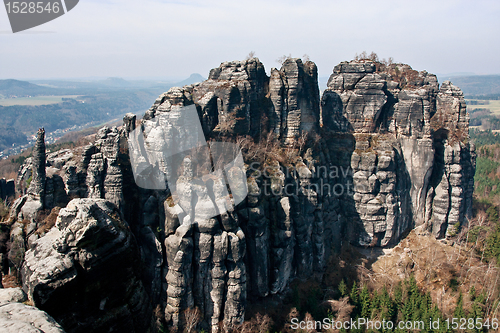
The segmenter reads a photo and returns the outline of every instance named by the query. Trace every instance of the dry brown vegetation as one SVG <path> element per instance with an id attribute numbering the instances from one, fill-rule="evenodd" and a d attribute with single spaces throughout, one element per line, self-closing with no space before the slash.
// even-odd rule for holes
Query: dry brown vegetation
<path id="1" fill-rule="evenodd" d="M 0 199 L 0 222 L 2 222 L 6 221 L 9 217 L 9 206 L 11 199 L 12 198 L 8 198 L 6 203 Z"/>
<path id="2" fill-rule="evenodd" d="M 200 322 L 202 318 L 201 313 L 198 307 L 193 307 L 195 308 L 190 308 L 185 310 L 182 315 L 182 319 L 184 328 L 183 332 L 186 333 L 192 333 L 197 332 L 197 327 Z"/>
<path id="3" fill-rule="evenodd" d="M 39 222 L 38 224 L 38 228 L 36 231 L 37 234 L 42 235 L 49 231 L 55 224 L 59 213 L 61 208 L 59 207 L 55 207 L 51 210 L 48 210 L 42 211 L 38 217 Z"/>
<path id="4" fill-rule="evenodd" d="M 487 302 L 486 316 L 497 316 L 498 284 L 500 277 L 500 271 L 493 259 L 487 262 L 483 258 L 478 257 L 475 244 L 463 242 L 459 244 L 449 245 L 444 241 L 436 240 L 433 236 L 423 232 L 420 227 L 411 232 L 408 236 L 392 249 L 391 253 L 376 259 L 369 267 L 359 266 L 360 280 L 368 285 L 370 289 L 380 291 L 384 286 L 391 292 L 398 282 L 413 275 L 422 290 L 430 293 L 433 301 L 439 308 L 445 316 L 452 316 L 460 291 L 464 295 L 468 295 L 473 286 L 478 293 L 486 292 Z M 471 304 L 470 298 L 464 296 L 464 308 L 470 308 Z M 459 236 L 464 242 L 468 234 L 465 230 Z"/>
<path id="5" fill-rule="evenodd" d="M 299 156 L 303 156 L 306 150 L 306 147 L 311 147 L 317 144 L 319 140 L 319 136 L 316 134 L 311 134 L 304 131 L 291 145 L 284 145 L 277 137 L 274 133 L 269 133 L 259 141 L 249 136 L 240 137 L 236 140 L 236 144 L 241 148 L 245 162 L 247 163 L 258 162 L 261 166 L 273 164 L 277 161 L 286 166 L 294 165 Z"/>
<path id="6" fill-rule="evenodd" d="M 258 313 L 249 320 L 246 321 L 242 324 L 234 329 L 233 332 L 238 333 L 266 333 L 270 332 L 273 322 L 271 318 L 268 314 L 263 315 Z"/>
<path id="7" fill-rule="evenodd" d="M 394 63 L 394 61 L 392 57 L 390 57 L 386 60 L 385 58 L 381 59 L 380 59 L 378 55 L 374 52 L 373 51 L 369 54 L 365 51 L 364 51 L 359 54 L 355 54 L 354 59 L 356 61 L 360 61 L 358 62 L 365 61 L 370 61 L 384 65 L 388 66 Z"/>
<path id="8" fill-rule="evenodd" d="M 386 60 L 385 58 L 381 59 L 378 56 L 374 51 L 369 54 L 365 51 L 361 53 L 355 55 L 354 60 L 360 62 L 366 61 L 374 63 L 376 68 L 376 72 L 381 73 L 385 73 L 389 74 L 392 80 L 399 83 L 399 86 L 404 89 L 405 88 L 413 88 L 421 84 L 422 78 L 420 78 L 418 71 L 414 70 L 408 65 L 400 63 L 394 63 L 393 57 L 390 57 Z"/>
<path id="9" fill-rule="evenodd" d="M 484 314 L 484 318 L 499 318 L 499 303 L 500 271 L 494 258 L 487 259 L 481 252 L 480 241 L 470 241 L 475 239 L 470 230 L 480 223 L 485 223 L 486 218 L 480 214 L 472 221 L 469 228 L 463 227 L 453 240 L 437 240 L 421 227 L 414 230 L 393 249 L 368 248 L 364 249 L 345 245 L 338 256 L 332 256 L 329 260 L 326 273 L 321 280 L 317 275 L 305 281 L 296 280 L 292 282 L 289 293 L 278 307 L 278 301 L 266 300 L 251 304 L 247 312 L 248 320 L 254 322 L 262 311 L 270 316 L 274 322 L 273 331 L 293 332 L 290 327 L 290 318 L 298 318 L 302 320 L 321 320 L 329 315 L 333 319 L 349 318 L 354 308 L 352 302 L 339 285 L 345 282 L 347 286 L 352 286 L 354 282 L 368 289 L 370 295 L 381 295 L 386 291 L 393 296 L 398 287 L 414 278 L 422 295 L 428 294 L 433 305 L 437 306 L 445 318 L 453 317 L 456 313 L 458 298 L 463 297 L 463 309 L 470 314 L 478 303 L 473 302 L 477 295 L 485 295 L 485 303 L 479 305 Z M 338 332 L 332 329 L 327 332 Z"/>
<path id="10" fill-rule="evenodd" d="M 21 287 L 21 286 L 20 282 L 16 276 L 12 275 L 4 275 L 2 278 L 2 284 L 4 288 L 12 288 Z"/>

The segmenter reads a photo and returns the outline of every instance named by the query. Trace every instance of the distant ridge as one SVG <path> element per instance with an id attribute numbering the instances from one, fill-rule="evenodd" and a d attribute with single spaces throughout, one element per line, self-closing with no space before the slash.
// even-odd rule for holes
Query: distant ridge
<path id="1" fill-rule="evenodd" d="M 451 81 L 454 85 L 460 87 L 464 94 L 465 95 L 483 95 L 500 94 L 500 75 L 472 75 L 468 76 L 443 76 L 438 78 L 441 83 L 447 80 Z"/>
<path id="2" fill-rule="evenodd" d="M 132 83 L 122 78 L 118 77 L 110 77 L 105 80 L 97 81 L 97 83 L 107 86 L 118 87 L 129 87 L 133 84 Z"/>
<path id="3" fill-rule="evenodd" d="M 190 75 L 190 77 L 182 81 L 175 84 L 175 86 L 183 87 L 183 86 L 192 84 L 205 81 L 206 79 L 201 75 L 197 73 L 194 73 Z"/>
<path id="4" fill-rule="evenodd" d="M 4 80 L 0 80 L 0 98 L 21 97 L 41 95 L 46 94 L 48 95 L 55 94 L 56 90 L 51 88 L 45 87 L 30 83 L 30 82 L 11 79 Z"/>
<path id="5" fill-rule="evenodd" d="M 469 76 L 473 76 L 480 75 L 473 72 L 451 72 L 453 73 L 440 74 L 436 73 L 436 74 L 440 79 L 445 78 L 456 77 L 461 76 L 459 77 Z"/>

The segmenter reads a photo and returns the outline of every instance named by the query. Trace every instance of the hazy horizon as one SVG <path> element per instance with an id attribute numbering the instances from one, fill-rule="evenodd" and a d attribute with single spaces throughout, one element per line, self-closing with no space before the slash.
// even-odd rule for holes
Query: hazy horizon
<path id="1" fill-rule="evenodd" d="M 72 11 L 53 21 L 21 33 L 12 34 L 5 10 L 0 8 L 0 79 L 49 79 L 103 77 L 182 79 L 196 72 L 207 78 L 210 69 L 225 61 L 242 60 L 252 51 L 264 64 L 267 72 L 281 65 L 275 60 L 284 55 L 301 57 L 305 54 L 318 65 L 319 76 L 325 77 L 330 75 L 334 66 L 340 62 L 352 59 L 356 53 L 375 51 L 381 58 L 393 57 L 394 61 L 410 64 L 413 68 L 443 75 L 462 72 L 492 75 L 500 73 L 500 63 L 496 60 L 500 50 L 498 40 L 500 3 L 493 1 L 442 1 L 438 2 L 426 1 L 400 2 L 390 1 L 339 1 L 334 3 L 323 0 L 306 2 L 280 0 L 273 2 L 258 0 L 250 2 L 210 1 L 193 0 L 184 2 L 151 0 L 138 2 L 130 0 L 86 0 L 79 3 Z"/>

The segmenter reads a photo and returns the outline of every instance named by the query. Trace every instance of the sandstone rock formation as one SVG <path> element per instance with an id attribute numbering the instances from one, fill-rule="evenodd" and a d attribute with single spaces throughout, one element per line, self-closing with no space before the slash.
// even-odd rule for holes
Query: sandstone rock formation
<path id="1" fill-rule="evenodd" d="M 462 92 L 448 81 L 439 86 L 435 75 L 414 71 L 408 66 L 394 65 L 384 66 L 369 61 L 344 63 L 336 66 L 322 98 L 322 117 L 325 128 L 341 132 L 352 132 L 356 141 L 356 147 L 351 158 L 355 193 L 352 198 L 356 208 L 349 215 L 361 228 L 356 242 L 363 244 L 374 242 L 383 245 L 396 241 L 409 228 L 427 223 L 437 237 L 444 237 L 448 229 L 464 221 L 465 216 L 470 213 L 473 189 L 474 161 L 474 147 L 467 143 L 469 121 Z"/>
<path id="2" fill-rule="evenodd" d="M 152 310 L 148 295 L 140 279 L 140 265 L 138 248 L 129 227 L 118 210 L 111 202 L 100 199 L 74 199 L 60 212 L 55 226 L 44 236 L 34 242 L 26 253 L 22 270 L 23 288 L 37 307 L 51 314 L 63 327 L 72 332 L 106 331 L 129 332 L 147 332 L 151 325 L 151 316 Z"/>
<path id="3" fill-rule="evenodd" d="M 7 198 L 12 197 L 15 195 L 15 180 L 13 179 L 7 179 L 4 178 L 0 179 L 0 198 L 5 201 Z"/>
<path id="4" fill-rule="evenodd" d="M 10 333 L 29 332 L 52 333 L 64 333 L 64 331 L 60 325 L 51 317 L 44 312 L 34 307 L 22 304 L 22 302 L 26 301 L 26 296 L 20 288 L 10 288 L 6 289 L 0 289 L 0 328 L 1 332 Z"/>
<path id="5" fill-rule="evenodd" d="M 45 197 L 46 187 L 45 189 L 46 177 L 46 161 L 45 138 L 45 133 L 44 129 L 39 129 L 35 145 L 33 149 L 33 157 L 30 159 L 31 165 L 29 172 L 29 186 L 27 190 L 27 193 L 24 198 L 17 199 L 20 201 L 27 201 L 20 206 L 22 215 L 19 219 L 33 220 L 38 212 L 44 208 L 46 198 Z M 26 172 L 26 168 L 20 168 Z"/>
<path id="6" fill-rule="evenodd" d="M 316 64 L 288 58 L 280 69 L 272 69 L 269 78 L 258 58 L 240 62 L 226 62 L 211 71 L 208 80 L 201 83 L 171 89 L 157 99 L 139 124 L 133 114 L 126 114 L 123 128 L 102 128 L 93 144 L 73 150 L 64 150 L 46 155 L 41 131 L 33 159 L 28 159 L 19 172 L 18 185 L 33 177 L 27 193 L 16 201 L 11 210 L 9 266 L 19 270 L 22 266 L 23 286 L 36 305 L 50 314 L 69 332 L 82 332 L 93 324 L 105 330 L 127 327 L 138 332 L 153 330 L 152 309 L 156 308 L 157 322 L 182 329 L 188 308 L 198 307 L 201 315 L 200 327 L 215 332 L 222 326 L 229 328 L 242 323 L 248 302 L 271 295 L 286 292 L 291 280 L 322 273 L 330 257 L 346 242 L 359 246 L 384 246 L 397 243 L 406 232 L 420 225 L 439 238 L 446 237 L 470 215 L 475 165 L 474 145 L 468 142 L 468 118 L 462 93 L 448 81 L 439 86 L 436 76 L 401 64 L 386 65 L 368 60 L 345 62 L 336 66 L 321 97 L 318 89 Z M 214 174 L 203 174 L 198 167 L 204 155 L 201 149 L 179 159 L 178 170 L 159 157 L 166 145 L 184 147 L 200 139 L 191 128 L 175 122 L 176 114 L 189 106 L 195 109 L 206 141 L 230 141 L 240 144 L 245 158 L 248 193 L 245 201 L 233 207 L 238 188 L 229 194 Z M 140 170 L 149 177 L 143 182 L 162 186 L 141 188 L 135 182 L 131 160 L 140 161 Z M 127 140 L 136 128 L 142 128 L 141 139 L 147 149 L 130 152 Z M 55 228 L 46 227 L 48 212 L 58 215 Z M 169 173 L 179 175 L 175 184 L 167 184 Z M 217 217 L 208 213 L 209 209 L 220 209 Z M 63 299 L 63 293 L 75 294 L 75 298 Z"/>
<path id="7" fill-rule="evenodd" d="M 273 109 L 269 116 L 271 129 L 288 144 L 293 143 L 301 133 L 306 132 L 317 131 L 319 127 L 320 110 L 319 109 L 319 93 L 317 71 L 316 65 L 311 60 L 304 63 L 299 59 L 289 59 L 285 60 L 280 70 L 272 69 L 269 85 L 270 98 L 273 104 Z"/>

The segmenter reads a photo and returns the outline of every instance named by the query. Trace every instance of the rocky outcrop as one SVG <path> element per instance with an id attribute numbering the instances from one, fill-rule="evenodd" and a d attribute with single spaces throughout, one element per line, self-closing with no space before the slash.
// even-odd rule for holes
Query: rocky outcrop
<path id="1" fill-rule="evenodd" d="M 34 307 L 23 304 L 21 303 L 27 300 L 26 295 L 20 288 L 8 288 L 6 289 L 0 289 L 0 331 L 7 333 L 30 332 L 53 333 L 64 333 L 64 331 L 60 325 L 51 317 L 44 312 Z"/>
<path id="2" fill-rule="evenodd" d="M 18 288 L 0 288 L 0 304 L 6 303 L 10 303 L 14 302 L 21 303 L 27 301 L 27 296 L 21 288 L 17 287 Z"/>
<path id="3" fill-rule="evenodd" d="M 7 179 L 4 178 L 0 179 L 0 198 L 5 201 L 9 198 L 14 196 L 15 194 L 15 180 L 13 179 Z"/>
<path id="4" fill-rule="evenodd" d="M 19 303 L 5 303 L 0 305 L 0 328 L 2 332 L 9 333 L 29 332 L 52 333 L 63 333 L 65 332 L 59 324 L 52 318 L 44 312 L 34 307 Z"/>
<path id="5" fill-rule="evenodd" d="M 40 200 L 42 207 L 44 206 L 45 194 L 46 166 L 45 136 L 45 132 L 44 129 L 40 129 L 37 134 L 37 137 L 34 149 L 33 150 L 33 160 L 32 179 L 28 189 L 28 195 L 35 199 Z"/>
<path id="6" fill-rule="evenodd" d="M 33 156 L 30 162 L 30 172 L 27 171 L 27 168 L 20 168 L 25 176 L 29 176 L 29 178 L 25 180 L 29 185 L 27 190 L 26 199 L 17 199 L 20 200 L 27 200 L 22 206 L 20 220 L 25 219 L 32 222 L 39 211 L 44 209 L 46 200 L 45 196 L 46 174 L 46 162 L 45 139 L 45 133 L 44 129 L 39 129 L 35 145 L 33 149 Z"/>
<path id="7" fill-rule="evenodd" d="M 129 332 L 147 332 L 151 325 L 152 310 L 148 295 L 140 279 L 140 265 L 138 248 L 128 225 L 123 219 L 118 209 L 111 202 L 101 199 L 74 199 L 59 214 L 55 227 L 43 237 L 33 243 L 31 249 L 27 251 L 22 270 L 23 287 L 35 306 L 49 313 L 70 332 L 106 331 Z"/>
<path id="8" fill-rule="evenodd" d="M 289 59 L 285 60 L 280 70 L 272 69 L 269 85 L 270 98 L 273 104 L 273 112 L 271 112 L 269 118 L 271 130 L 287 144 L 292 144 L 301 134 L 318 130 L 320 114 L 319 105 L 319 93 L 317 71 L 316 65 L 310 61 L 303 62 L 299 59 Z"/>
<path id="9" fill-rule="evenodd" d="M 401 64 L 383 64 L 366 60 L 340 63 L 335 69 L 320 99 L 315 63 L 287 58 L 280 69 L 271 69 L 270 78 L 257 58 L 240 62 L 226 62 L 211 71 L 207 81 L 170 90 L 159 97 L 138 124 L 135 115 L 126 114 L 123 128 L 101 128 L 92 145 L 46 154 L 40 141 L 33 158 L 27 160 L 19 172 L 18 183 L 22 185 L 32 176 L 28 193 L 17 200 L 11 211 L 9 265 L 22 269 L 24 287 L 35 304 L 57 319 L 68 332 L 81 332 L 93 322 L 103 330 L 145 331 L 152 330 L 152 308 L 156 306 L 157 321 L 180 329 L 195 306 L 200 312 L 200 328 L 217 332 L 222 324 L 227 330 L 243 322 L 248 302 L 287 291 L 290 281 L 322 274 L 331 255 L 337 253 L 345 242 L 363 246 L 385 246 L 397 243 L 412 227 L 421 226 L 440 238 L 447 237 L 470 215 L 475 167 L 474 146 L 468 142 L 468 118 L 462 93 L 448 81 L 439 86 L 436 76 Z M 217 152 L 217 141 L 239 142 L 244 157 L 247 186 L 226 186 L 244 173 Z M 54 207 L 62 207 L 55 226 L 48 233 L 40 217 Z M 70 299 L 61 296 L 70 293 L 76 296 Z"/>
<path id="10" fill-rule="evenodd" d="M 160 96 L 146 113 L 144 119 L 148 120 L 155 117 L 156 113 L 168 112 L 173 105 L 183 106 L 195 104 L 205 132 L 210 132 L 215 129 L 222 132 L 240 135 L 258 135 L 261 131 L 260 119 L 269 107 L 265 97 L 267 93 L 269 79 L 265 73 L 263 65 L 256 59 L 252 59 L 242 62 L 225 62 L 219 67 L 211 70 L 208 80 L 198 84 L 190 85 L 180 88 L 173 88 Z"/>
<path id="11" fill-rule="evenodd" d="M 207 208 L 212 205 L 209 192 L 200 187 L 201 180 L 194 180 L 189 160 L 185 160 L 184 173 L 175 186 L 177 196 L 182 198 L 178 205 L 168 199 L 165 202 L 165 233 L 167 298 L 166 321 L 175 326 L 182 326 L 183 311 L 194 306 L 199 307 L 207 328 L 217 331 L 221 320 L 227 328 L 242 323 L 248 295 L 255 298 L 283 291 L 295 274 L 294 255 L 300 255 L 300 276 L 307 276 L 313 266 L 320 271 L 324 265 L 325 255 L 321 212 L 311 216 L 317 209 L 317 199 L 304 207 L 300 206 L 310 200 L 307 196 L 310 183 L 307 174 L 286 181 L 301 184 L 305 195 L 292 203 L 278 195 L 270 200 L 260 192 L 264 186 L 279 191 L 286 185 L 284 173 L 272 186 L 265 185 L 262 178 L 255 180 L 255 193 L 249 192 L 250 201 L 241 203 L 236 210 L 228 209 L 223 202 L 217 204 L 220 210 L 226 213 L 210 218 Z M 311 62 L 302 63 L 300 59 L 287 59 L 279 73 L 277 87 L 269 87 L 269 81 L 258 58 L 242 62 L 223 63 L 219 68 L 212 70 L 208 80 L 200 84 L 172 89 L 160 97 L 146 114 L 142 124 L 145 145 L 149 150 L 142 153 L 146 160 L 159 160 L 158 174 L 147 179 L 168 178 L 170 173 L 176 173 L 175 168 L 161 164 L 163 151 L 181 151 L 198 145 L 197 130 L 186 125 L 177 114 L 180 107 L 195 105 L 205 135 L 250 135 L 259 139 L 265 131 L 274 131 L 285 145 L 290 145 L 302 134 L 319 129 L 319 95 L 316 66 Z M 298 254 L 294 254 L 295 232 L 300 237 Z M 295 216 L 300 224 L 296 232 L 292 220 Z M 280 235 L 273 235 L 273 227 L 283 230 Z M 286 217 L 287 221 L 274 221 L 273 217 Z M 213 186 L 214 191 L 222 186 L 216 180 Z M 172 183 L 166 191 L 174 192 Z M 280 111 L 275 111 L 275 105 L 281 105 Z M 320 259 L 313 262 L 313 255 Z M 278 258 L 271 257 L 274 251 Z M 270 265 L 277 267 L 270 271 Z M 276 171 L 280 172 L 279 164 Z"/>
<path id="12" fill-rule="evenodd" d="M 398 240 L 404 232 L 416 225 L 427 224 L 437 237 L 444 237 L 448 229 L 463 222 L 466 214 L 470 214 L 475 163 L 474 146 L 467 143 L 469 121 L 462 92 L 447 81 L 439 87 L 436 76 L 423 71 L 417 72 L 407 65 L 395 64 L 385 65 L 369 61 L 343 63 L 335 67 L 322 98 L 322 118 L 324 127 L 342 133 L 353 133 L 356 139 L 356 148 L 352 156 L 353 180 L 355 192 L 352 198 L 357 209 L 349 215 L 356 222 L 351 228 L 358 239 L 352 239 L 355 243 L 384 245 Z M 454 187 L 450 185 L 450 176 Z"/>

